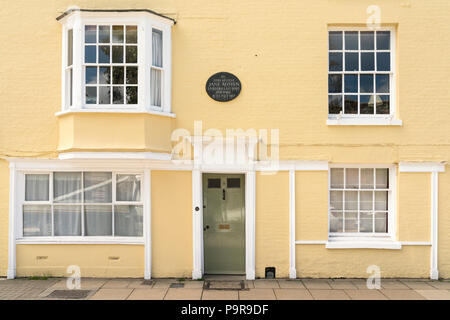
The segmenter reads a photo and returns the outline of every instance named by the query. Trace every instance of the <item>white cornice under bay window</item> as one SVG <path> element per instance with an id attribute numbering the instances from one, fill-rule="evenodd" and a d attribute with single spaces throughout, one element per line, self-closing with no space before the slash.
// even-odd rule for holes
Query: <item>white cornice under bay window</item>
<path id="1" fill-rule="evenodd" d="M 61 111 L 57 115 L 73 112 L 138 112 L 174 116 L 171 112 L 171 49 L 171 28 L 174 24 L 174 20 L 160 15 L 148 10 L 79 10 L 69 11 L 57 19 L 63 25 L 62 36 L 62 106 Z M 90 105 L 86 103 L 85 64 L 84 56 L 85 48 L 85 25 L 124 26 L 137 26 L 137 35 L 138 99 L 137 104 L 114 104 L 111 97 L 111 104 L 99 105 L 101 104 Z M 152 62 L 152 33 L 156 31 L 162 33 L 162 67 L 157 66 L 161 76 L 161 89 L 160 106 L 152 105 L 151 88 L 150 83 L 152 68 L 155 68 Z M 69 60 L 70 40 L 73 36 L 73 61 L 71 67 Z"/>

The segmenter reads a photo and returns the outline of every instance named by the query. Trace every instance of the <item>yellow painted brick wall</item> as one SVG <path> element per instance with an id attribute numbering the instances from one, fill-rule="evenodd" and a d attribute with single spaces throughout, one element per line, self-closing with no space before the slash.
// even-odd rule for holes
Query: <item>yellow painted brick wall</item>
<path id="1" fill-rule="evenodd" d="M 5 276 L 7 271 L 8 265 L 8 241 L 9 219 L 9 162 L 0 159 L 0 276 Z"/>
<path id="2" fill-rule="evenodd" d="M 289 176 L 288 172 L 281 172 L 273 175 L 266 175 L 262 173 L 257 173 L 256 178 L 256 196 L 255 257 L 255 267 L 256 277 L 265 277 L 265 267 L 276 267 L 276 277 L 288 277 L 289 273 Z"/>
<path id="3" fill-rule="evenodd" d="M 192 173 L 185 171 L 152 171 L 152 192 L 152 277 L 192 277 L 193 260 L 192 211 Z"/>
<path id="4" fill-rule="evenodd" d="M 127 277 L 142 278 L 144 274 L 144 245 L 55 245 L 17 245 L 17 277 L 39 276 L 60 277 L 67 276 L 67 268 L 73 264 L 80 267 L 82 277 Z"/>

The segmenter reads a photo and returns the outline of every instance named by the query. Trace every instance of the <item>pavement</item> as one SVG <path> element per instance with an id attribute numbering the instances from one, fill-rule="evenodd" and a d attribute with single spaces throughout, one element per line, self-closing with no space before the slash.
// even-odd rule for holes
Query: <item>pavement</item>
<path id="1" fill-rule="evenodd" d="M 148 282 L 141 279 L 113 279 L 83 278 L 78 292 L 82 297 L 70 297 L 74 292 L 67 292 L 67 278 L 52 278 L 40 280 L 34 280 L 26 278 L 12 280 L 0 279 L 0 300 L 55 300 L 55 294 L 61 292 L 70 294 L 64 299 L 115 300 L 450 300 L 450 280 L 408 279 L 381 279 L 381 289 L 367 289 L 366 279 L 281 279 L 273 280 L 259 279 L 252 281 L 244 280 L 245 288 L 237 290 L 230 290 L 231 285 L 223 284 L 223 290 L 204 289 L 204 281 L 177 279 L 154 279 Z M 236 279 L 220 278 L 206 280 L 231 281 L 236 282 Z M 217 282 L 214 288 L 220 288 Z"/>

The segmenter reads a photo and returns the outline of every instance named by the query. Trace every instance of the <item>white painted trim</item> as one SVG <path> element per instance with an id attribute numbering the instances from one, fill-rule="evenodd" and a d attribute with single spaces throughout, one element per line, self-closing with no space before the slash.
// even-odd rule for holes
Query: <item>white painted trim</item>
<path id="1" fill-rule="evenodd" d="M 70 114 L 87 113 L 115 113 L 124 114 L 122 113 L 129 114 L 144 114 L 153 115 L 171 118 L 176 118 L 176 114 L 169 112 L 164 112 L 156 110 L 149 109 L 147 110 L 143 110 L 135 108 L 131 108 L 127 109 L 126 108 L 110 109 L 96 109 L 90 108 L 92 109 L 70 109 L 54 113 L 56 117 Z"/>
<path id="2" fill-rule="evenodd" d="M 318 160 L 314 160 L 310 161 L 306 160 L 279 160 L 278 165 L 275 171 L 288 171 L 292 170 L 299 171 L 328 171 L 328 167 L 329 163 L 328 161 Z M 269 165 L 265 165 L 264 162 L 260 162 L 256 161 L 254 166 L 256 171 L 274 171 L 274 167 Z"/>
<path id="3" fill-rule="evenodd" d="M 203 251 L 203 221 L 202 182 L 202 174 L 200 170 L 194 169 L 192 172 L 192 201 L 193 209 L 192 207 L 193 221 L 193 264 L 192 279 L 201 279 L 203 275 L 203 265 L 202 261 Z"/>
<path id="4" fill-rule="evenodd" d="M 290 199 L 289 206 L 289 249 L 290 253 L 289 258 L 290 263 L 289 276 L 292 280 L 296 278 L 296 248 L 295 244 L 296 230 L 296 191 L 295 187 L 296 181 L 296 174 L 295 170 L 289 170 L 289 201 Z"/>
<path id="5" fill-rule="evenodd" d="M 399 242 L 403 245 L 401 246 L 430 246 L 432 245 L 431 242 L 425 241 L 401 241 Z"/>
<path id="6" fill-rule="evenodd" d="M 325 240 L 298 240 L 294 242 L 296 243 L 294 244 L 299 245 L 324 245 L 328 242 Z"/>
<path id="7" fill-rule="evenodd" d="M 35 245 L 48 244 L 110 244 L 117 244 L 140 245 L 145 245 L 144 238 L 136 238 L 116 237 L 112 238 L 104 237 L 27 237 L 25 238 L 20 238 L 16 240 L 16 244 L 30 245 L 37 244 Z"/>
<path id="8" fill-rule="evenodd" d="M 326 124 L 329 126 L 402 126 L 402 120 L 397 119 L 375 118 L 347 118 L 343 117 L 339 119 L 333 119 L 331 118 L 327 119 Z"/>
<path id="9" fill-rule="evenodd" d="M 117 159 L 120 160 L 171 160 L 172 155 L 168 153 L 144 152 L 67 152 L 65 153 L 60 153 L 58 157 L 61 160 L 81 160 L 86 159 L 90 160 L 94 159 L 111 160 Z"/>
<path id="10" fill-rule="evenodd" d="M 144 247 L 145 255 L 145 260 L 144 279 L 151 279 L 151 265 L 152 267 L 151 258 L 152 254 L 151 229 L 151 170 L 145 170 L 144 175 L 144 179 L 143 194 L 145 194 L 144 199 L 143 225 L 144 241 L 145 249 Z"/>
<path id="11" fill-rule="evenodd" d="M 246 171 L 245 188 L 245 215 L 246 219 L 245 224 L 246 236 L 246 250 L 245 248 L 246 256 L 246 280 L 255 280 L 255 214 L 256 182 L 256 176 L 255 171 Z"/>
<path id="12" fill-rule="evenodd" d="M 375 241 L 372 240 L 368 241 L 329 241 L 325 244 L 327 249 L 362 249 L 360 248 L 369 249 L 393 249 L 397 250 L 401 249 L 402 245 L 400 242 L 394 241 Z"/>
<path id="13" fill-rule="evenodd" d="M 9 253 L 8 258 L 8 262 L 7 279 L 14 279 L 16 275 L 16 234 L 17 230 L 16 215 L 16 191 L 17 193 L 16 179 L 17 175 L 15 163 L 10 163 L 10 179 L 9 206 L 9 236 L 8 251 Z"/>
<path id="14" fill-rule="evenodd" d="M 446 162 L 400 162 L 399 165 L 399 171 L 402 172 L 445 172 L 445 170 Z"/>
<path id="15" fill-rule="evenodd" d="M 430 278 L 436 281 L 439 277 L 438 264 L 438 172 L 434 170 L 431 174 L 431 236 L 430 273 Z"/>

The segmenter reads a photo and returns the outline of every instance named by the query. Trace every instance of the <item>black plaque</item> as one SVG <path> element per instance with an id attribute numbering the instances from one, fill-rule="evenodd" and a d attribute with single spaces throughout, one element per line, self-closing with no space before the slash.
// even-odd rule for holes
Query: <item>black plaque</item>
<path id="1" fill-rule="evenodd" d="M 224 72 L 220 72 L 215 74 L 209 78 L 206 84 L 206 90 L 209 96 L 213 99 L 220 102 L 227 102 L 232 100 L 236 98 L 240 94 L 241 90 L 241 83 L 239 79 L 234 75 L 230 73 Z"/>

